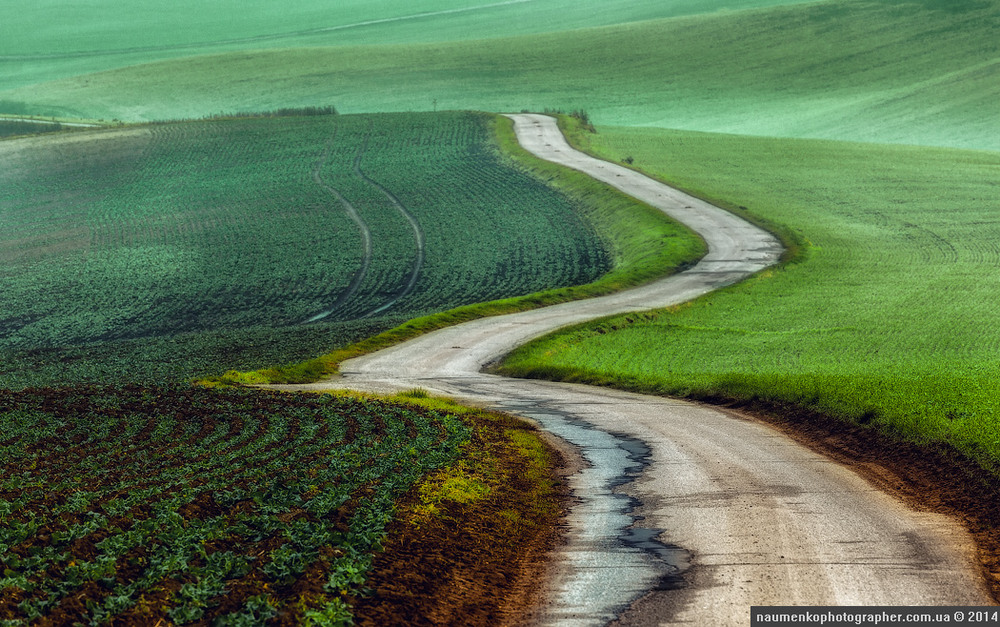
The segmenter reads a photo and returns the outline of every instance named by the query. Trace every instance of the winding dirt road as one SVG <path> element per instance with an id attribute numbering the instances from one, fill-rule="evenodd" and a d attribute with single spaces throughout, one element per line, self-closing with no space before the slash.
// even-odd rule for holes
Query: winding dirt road
<path id="1" fill-rule="evenodd" d="M 418 387 L 443 395 L 524 415 L 579 447 L 589 465 L 570 482 L 581 502 L 572 512 L 567 545 L 559 552 L 548 588 L 550 602 L 537 615 L 540 624 L 605 624 L 617 618 L 623 624 L 747 625 L 751 605 L 808 604 L 853 605 L 988 605 L 992 603 L 979 574 L 972 543 L 960 526 L 941 515 L 915 512 L 845 468 L 793 442 L 768 426 L 715 409 L 681 401 L 568 384 L 507 379 L 482 373 L 483 367 L 522 343 L 558 327 L 609 314 L 673 305 L 739 280 L 776 262 L 782 251 L 774 237 L 721 210 L 622 167 L 586 156 L 567 146 L 552 118 L 534 115 L 513 115 L 519 140 L 531 152 L 601 179 L 685 222 L 705 238 L 711 251 L 699 264 L 686 272 L 619 294 L 458 325 L 343 364 L 341 378 L 307 386 L 277 386 L 295 390 L 345 388 L 387 392 Z"/>

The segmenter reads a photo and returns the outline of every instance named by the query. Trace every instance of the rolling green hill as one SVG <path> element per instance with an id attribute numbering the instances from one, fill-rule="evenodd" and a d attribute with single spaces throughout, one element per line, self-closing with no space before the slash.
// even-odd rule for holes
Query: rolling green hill
<path id="1" fill-rule="evenodd" d="M 201 116 L 226 111 L 333 103 L 344 112 L 449 109 L 508 110 L 585 107 L 597 123 L 653 126 L 720 132 L 1000 149 L 996 121 L 1000 116 L 1000 1 L 953 2 L 884 0 L 835 0 L 821 2 L 659 19 L 558 32 L 473 41 L 278 49 L 199 56 L 130 67 L 0 92 L 8 106 L 76 116 L 136 120 Z"/>
<path id="2" fill-rule="evenodd" d="M 71 6 L 57 0 L 41 0 L 32 3 L 31 10 L 8 12 L 0 26 L 0 67 L 6 88 L 152 61 L 214 52 L 310 46 L 371 45 L 472 40 L 555 31 L 753 7 L 797 3 L 810 0 L 634 0 L 423 0 L 416 2 L 401 0 L 343 0 L 333 3 L 320 0 L 296 0 L 278 4 L 265 0 L 223 0 L 209 4 L 192 0 L 165 3 L 159 0 L 134 0 L 125 7 L 112 0 L 96 0 Z"/>
<path id="3" fill-rule="evenodd" d="M 449 312 L 434 323 L 634 284 L 698 254 L 694 239 L 581 176 L 532 162 L 518 151 L 503 120 L 473 113 L 368 115 L 372 111 L 586 109 L 600 125 L 591 148 L 781 227 L 801 248 L 797 262 L 684 307 L 606 320 L 527 348 L 508 364 L 522 373 L 566 376 L 672 394 L 792 403 L 922 441 L 945 442 L 995 468 L 999 465 L 995 304 L 1000 297 L 997 207 L 1000 139 L 1000 0 L 463 0 L 381 1 L 154 0 L 37 1 L 0 19 L 0 113 L 145 121 L 322 105 L 367 115 L 216 120 L 146 125 L 0 141 L 0 388 L 107 381 L 158 386 L 0 392 L 10 480 L 0 488 L 0 569 L 5 576 L 0 617 L 82 620 L 119 615 L 150 623 L 232 615 L 234 623 L 259 623 L 281 611 L 287 620 L 343 619 L 400 492 L 423 480 L 421 499 L 434 487 L 411 463 L 415 456 L 433 467 L 453 462 L 467 431 L 454 417 L 369 403 L 313 401 L 163 386 L 189 377 L 305 359 L 438 309 L 602 277 L 602 284 Z M 527 466 L 514 448 L 484 440 L 438 478 L 478 489 L 469 468 L 495 474 L 492 485 L 512 484 L 492 456 L 506 456 L 522 480 Z M 489 529 L 528 528 L 516 509 L 504 509 Z M 788 136 L 987 149 L 982 151 L 793 139 Z M 416 333 L 427 318 L 395 328 Z M 0 133 L 22 133 L 22 124 L 8 123 Z"/>

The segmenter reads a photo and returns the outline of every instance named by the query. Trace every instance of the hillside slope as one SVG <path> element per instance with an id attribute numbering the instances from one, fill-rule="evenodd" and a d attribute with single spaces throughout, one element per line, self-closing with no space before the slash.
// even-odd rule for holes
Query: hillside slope
<path id="1" fill-rule="evenodd" d="M 238 119 L 152 125 L 0 141 L 0 276 L 5 287 L 0 296 L 0 388 L 40 384 L 48 380 L 171 380 L 236 367 L 255 367 L 303 358 L 420 315 L 467 304 L 590 282 L 611 266 L 602 241 L 577 212 L 575 203 L 514 166 L 499 153 L 494 133 L 495 118 L 483 114 L 443 113 Z"/>
<path id="2" fill-rule="evenodd" d="M 585 107 L 596 122 L 736 133 L 1000 149 L 996 121 L 1000 116 L 1000 0 L 950 3 L 852 0 L 832 1 L 656 20 L 556 33 L 469 42 L 372 46 L 302 48 L 201 56 L 138 66 L 0 92 L 0 101 L 74 115 L 135 120 L 200 116 L 223 111 L 334 103 L 342 111 L 458 109 L 508 110 Z"/>
<path id="3" fill-rule="evenodd" d="M 207 5 L 197 0 L 178 0 L 165 5 L 161 0 L 134 0 L 125 7 L 114 0 L 90 0 L 85 4 L 69 5 L 58 0 L 36 0 L 28 11 L 8 12 L 0 26 L 0 73 L 7 88 L 153 61 L 216 52 L 311 46 L 373 45 L 462 41 L 540 33 L 737 9 L 799 3 L 812 0 L 551 0 L 343 0 L 333 3 L 320 0 L 293 0 L 277 4 L 268 0 L 220 0 Z"/>
<path id="4" fill-rule="evenodd" d="M 783 229 L 802 243 L 799 261 L 685 306 L 647 316 L 621 316 L 557 335 L 521 350 L 508 361 L 508 373 L 566 377 L 679 396 L 788 404 L 880 429 L 920 443 L 948 444 L 993 469 L 1000 465 L 997 347 L 1000 341 L 993 308 L 1000 295 L 1000 284 L 993 270 L 1000 262 L 1000 222 L 996 218 L 1000 155 L 993 152 L 809 140 L 757 138 L 663 130 L 599 127 L 589 147 L 608 159 L 627 154 L 647 172 L 706 198 L 719 199 Z"/>

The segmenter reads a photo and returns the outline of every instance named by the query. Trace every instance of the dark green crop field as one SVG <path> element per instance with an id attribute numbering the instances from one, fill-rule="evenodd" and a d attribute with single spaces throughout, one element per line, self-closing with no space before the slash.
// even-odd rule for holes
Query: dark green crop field
<path id="1" fill-rule="evenodd" d="M 168 619 L 172 624 L 258 625 L 280 618 L 289 624 L 350 625 L 350 604 L 362 592 L 374 552 L 380 549 L 396 500 L 428 473 L 456 460 L 471 431 L 458 416 L 378 401 L 232 390 L 133 386 L 122 388 L 64 388 L 0 394 L 0 621 L 4 624 L 151 624 Z"/>
<path id="2" fill-rule="evenodd" d="M 301 359 L 426 312 L 592 281 L 611 266 L 603 243 L 575 211 L 573 203 L 502 158 L 493 137 L 493 117 L 474 114 L 403 114 L 397 115 L 258 118 L 163 124 L 1 142 L 0 257 L 5 288 L 0 295 L 0 382 L 7 388 L 50 381 L 164 380 Z"/>

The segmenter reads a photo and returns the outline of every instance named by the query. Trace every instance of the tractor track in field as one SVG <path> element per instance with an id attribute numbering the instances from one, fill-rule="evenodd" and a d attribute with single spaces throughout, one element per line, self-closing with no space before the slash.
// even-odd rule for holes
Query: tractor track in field
<path id="1" fill-rule="evenodd" d="M 688 271 L 612 295 L 464 323 L 341 364 L 341 377 L 313 384 L 272 387 L 290 390 L 356 389 L 390 393 L 418 387 L 469 403 L 509 411 L 535 422 L 576 447 L 584 463 L 569 481 L 578 501 L 568 515 L 565 542 L 551 559 L 545 585 L 546 601 L 534 614 L 535 623 L 544 625 L 661 624 L 746 625 L 751 605 L 992 605 L 970 534 L 953 518 L 926 510 L 918 511 L 880 489 L 883 485 L 787 437 L 779 430 L 743 414 L 689 402 L 580 385 L 509 379 L 482 371 L 516 346 L 557 328 L 603 316 L 675 305 L 738 281 L 777 262 L 783 251 L 773 236 L 713 206 L 628 169 L 578 153 L 566 143 L 551 117 L 524 114 L 511 116 L 521 145 L 538 156 L 584 172 L 662 210 L 704 237 L 710 253 Z"/>
<path id="2" fill-rule="evenodd" d="M 337 189 L 325 182 L 322 176 L 322 169 L 328 161 L 332 147 L 337 135 L 336 130 L 328 143 L 323 154 L 313 167 L 312 172 L 313 181 L 337 199 L 350 219 L 357 225 L 362 243 L 362 254 L 361 263 L 348 286 L 338 297 L 330 307 L 304 321 L 306 323 L 322 320 L 351 300 L 357 292 L 362 282 L 367 275 L 372 259 L 372 242 L 370 229 L 353 204 L 344 197 Z M 361 156 L 362 146 L 355 160 L 355 167 Z"/>
<path id="3" fill-rule="evenodd" d="M 360 265 L 348 286 L 327 309 L 307 319 L 302 323 L 310 323 L 324 319 L 352 300 L 370 271 L 373 253 L 372 235 L 370 228 L 355 206 L 334 187 L 323 179 L 322 170 L 329 159 L 332 146 L 336 139 L 336 131 L 328 143 L 323 154 L 315 163 L 312 169 L 312 180 L 338 200 L 348 216 L 357 226 L 362 244 L 362 256 Z M 409 225 L 413 232 L 414 242 L 414 260 L 405 284 L 391 298 L 357 317 L 362 318 L 380 313 L 388 309 L 413 291 L 419 278 L 425 258 L 425 235 L 417 219 L 392 192 L 366 174 L 361 167 L 362 160 L 367 151 L 370 133 L 364 139 L 353 160 L 352 170 L 355 176 L 380 192 Z"/>
<path id="4" fill-rule="evenodd" d="M 391 307 L 397 302 L 411 293 L 415 287 L 424 263 L 425 255 L 425 236 L 418 220 L 393 193 L 367 175 L 361 168 L 361 157 L 367 148 L 368 137 L 366 137 L 361 153 L 354 163 L 354 171 L 357 176 L 382 193 L 389 201 L 396 210 L 409 224 L 413 232 L 415 251 L 415 256 L 406 285 L 388 301 L 366 313 L 362 317 L 374 315 Z"/>

